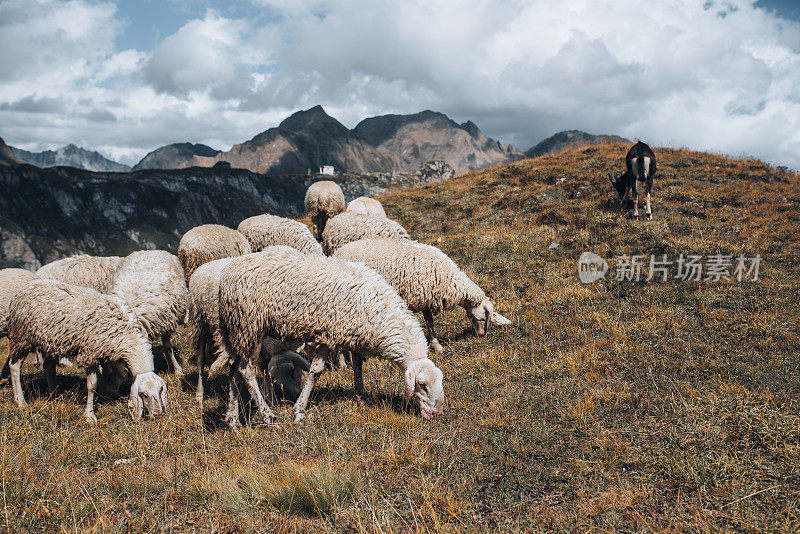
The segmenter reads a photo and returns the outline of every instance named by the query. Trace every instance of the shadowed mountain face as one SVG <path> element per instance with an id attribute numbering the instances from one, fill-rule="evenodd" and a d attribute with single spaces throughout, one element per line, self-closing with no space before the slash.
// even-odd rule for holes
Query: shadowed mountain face
<path id="1" fill-rule="evenodd" d="M 134 250 L 158 248 L 175 253 L 182 233 L 199 224 L 216 223 L 236 228 L 243 219 L 257 214 L 268 213 L 287 216 L 298 216 L 304 211 L 304 196 L 308 186 L 320 177 L 304 175 L 272 177 L 226 166 L 174 170 L 148 170 L 125 173 L 98 173 L 67 167 L 39 168 L 28 165 L 0 166 L 0 241 L 0 268 L 15 267 L 34 269 L 47 262 L 79 252 L 97 255 L 126 255 Z M 395 177 L 387 175 L 334 177 L 342 187 L 348 200 L 363 195 L 374 195 L 391 186 L 427 183 L 438 178 L 420 175 Z"/>
<path id="2" fill-rule="evenodd" d="M 69 144 L 55 151 L 31 152 L 12 147 L 15 156 L 33 165 L 40 167 L 68 166 L 86 170 L 101 172 L 126 172 L 130 170 L 129 166 L 121 164 L 106 158 L 97 152 L 84 149 L 73 144 Z"/>
<path id="3" fill-rule="evenodd" d="M 616 135 L 596 135 L 577 130 L 566 130 L 545 139 L 524 153 L 526 157 L 537 157 L 549 153 L 559 151 L 567 147 L 585 144 L 630 144 L 633 142 Z"/>
<path id="4" fill-rule="evenodd" d="M 514 148 L 486 138 L 472 122 L 459 125 L 442 114 L 428 111 L 412 115 L 390 115 L 366 119 L 352 131 L 326 113 L 320 105 L 307 110 L 296 112 L 277 127 L 268 129 L 248 141 L 236 145 L 229 151 L 211 155 L 198 154 L 188 160 L 177 161 L 176 167 L 183 168 L 194 166 L 209 167 L 220 161 L 227 161 L 235 168 L 242 168 L 270 175 L 313 172 L 323 165 L 333 165 L 337 172 L 354 173 L 379 172 L 417 172 L 424 163 L 432 160 L 445 161 L 459 173 L 494 165 L 521 158 L 522 154 Z"/>
<path id="5" fill-rule="evenodd" d="M 0 138 L 0 166 L 14 166 L 25 162 L 15 156 L 11 148 L 6 144 L 2 138 Z"/>
<path id="6" fill-rule="evenodd" d="M 213 157 L 217 155 L 219 151 L 203 144 L 181 143 L 176 143 L 159 148 L 149 153 L 138 163 L 134 166 L 132 170 L 156 169 L 173 169 L 191 166 L 186 164 L 191 161 L 194 156 Z"/>

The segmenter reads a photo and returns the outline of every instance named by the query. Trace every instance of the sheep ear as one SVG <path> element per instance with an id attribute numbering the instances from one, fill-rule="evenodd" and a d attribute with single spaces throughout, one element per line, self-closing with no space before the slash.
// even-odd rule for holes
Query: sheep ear
<path id="1" fill-rule="evenodd" d="M 294 352 L 290 352 L 290 358 L 294 365 L 304 370 L 305 371 L 309 371 L 310 365 L 308 361 L 300 355 Z"/>
<path id="2" fill-rule="evenodd" d="M 158 376 L 160 384 L 160 397 L 163 411 L 166 411 L 168 404 L 168 400 L 167 387 L 165 381 Z"/>
<path id="3" fill-rule="evenodd" d="M 139 384 L 137 380 L 134 380 L 134 383 L 131 388 L 129 399 L 129 403 L 128 403 L 131 415 L 134 421 L 138 421 L 142 419 L 144 408 L 143 402 L 139 396 Z"/>
<path id="4" fill-rule="evenodd" d="M 508 325 L 512 323 L 512 321 L 507 318 L 496 312 L 495 311 L 492 315 L 492 319 L 495 324 L 500 325 Z"/>
<path id="5" fill-rule="evenodd" d="M 404 400 L 409 401 L 413 398 L 413 394 L 415 389 L 415 382 L 416 376 L 414 371 L 411 367 L 405 371 L 404 392 Z"/>

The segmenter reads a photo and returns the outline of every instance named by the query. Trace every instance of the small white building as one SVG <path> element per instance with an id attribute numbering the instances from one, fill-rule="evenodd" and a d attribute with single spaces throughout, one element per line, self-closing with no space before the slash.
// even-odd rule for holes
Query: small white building
<path id="1" fill-rule="evenodd" d="M 334 175 L 334 167 L 330 165 L 325 165 L 320 168 L 319 173 L 319 174 L 326 175 Z"/>

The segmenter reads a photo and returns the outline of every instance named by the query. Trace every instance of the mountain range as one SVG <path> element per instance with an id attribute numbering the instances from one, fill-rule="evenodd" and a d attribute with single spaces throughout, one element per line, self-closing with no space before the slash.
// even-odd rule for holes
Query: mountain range
<path id="1" fill-rule="evenodd" d="M 54 151 L 48 150 L 41 152 L 31 152 L 13 147 L 11 149 L 17 158 L 35 166 L 43 168 L 58 166 L 68 166 L 98 172 L 126 172 L 132 169 L 128 166 L 108 159 L 97 152 L 84 149 L 73 144 L 69 144 Z"/>
<path id="2" fill-rule="evenodd" d="M 591 134 L 578 130 L 565 130 L 557 133 L 545 139 L 525 152 L 526 157 L 531 158 L 562 150 L 572 146 L 586 144 L 630 144 L 633 142 L 616 135 L 597 135 Z"/>
<path id="3" fill-rule="evenodd" d="M 292 173 L 315 172 L 321 165 L 332 165 L 337 172 L 351 173 L 378 172 L 416 172 L 424 163 L 434 160 L 447 162 L 458 173 L 492 166 L 522 158 L 523 154 L 515 148 L 485 137 L 472 122 L 459 125 L 440 112 L 426 111 L 411 115 L 387 115 L 365 119 L 351 130 L 326 113 L 320 105 L 306 110 L 296 112 L 275 127 L 260 133 L 248 141 L 235 145 L 228 151 L 209 156 L 198 154 L 173 160 L 173 164 L 179 168 L 194 166 L 209 167 L 220 161 L 227 161 L 234 167 L 272 175 Z"/>

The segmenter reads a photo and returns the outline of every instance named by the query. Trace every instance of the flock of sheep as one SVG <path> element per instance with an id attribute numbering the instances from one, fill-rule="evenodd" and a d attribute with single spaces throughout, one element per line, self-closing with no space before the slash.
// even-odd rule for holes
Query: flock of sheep
<path id="1" fill-rule="evenodd" d="M 510 323 L 495 311 L 487 295 L 438 248 L 412 241 L 403 226 L 389 219 L 378 201 L 363 196 L 346 205 L 343 193 L 336 183 L 324 180 L 310 186 L 304 203 L 315 230 L 314 234 L 301 222 L 271 215 L 260 215 L 243 220 L 236 230 L 221 225 L 204 225 L 189 230 L 181 239 L 177 257 L 162 250 L 137 251 L 124 258 L 79 255 L 49 263 L 34 273 L 20 269 L 0 269 L 0 336 L 8 335 L 9 355 L 1 380 L 11 379 L 15 401 L 21 408 L 26 406 L 20 379 L 21 362 L 30 352 L 41 358 L 47 386 L 54 389 L 56 365 L 78 365 L 86 369 L 88 395 L 85 418 L 95 423 L 94 398 L 97 392 L 113 397 L 133 377 L 128 404 L 135 421 L 147 414 L 157 416 L 167 409 L 167 385 L 154 371 L 152 343 L 159 340 L 176 375 L 184 373 L 169 340 L 180 324 L 185 323 L 198 368 L 197 399 L 202 405 L 204 366 L 209 365 L 208 377 L 227 376 L 227 409 L 224 421 L 231 427 L 239 426 L 246 397 L 255 423 L 272 424 L 277 419 L 269 407 L 279 396 L 294 402 L 294 420 L 301 423 L 316 378 L 327 366 L 352 364 L 356 394 L 363 395 L 362 365 L 364 357 L 380 357 L 396 364 L 402 377 L 405 400 L 415 403 L 425 419 L 443 412 L 443 373 L 429 357 L 429 344 L 437 354 L 444 351 L 434 332 L 434 314 L 461 305 L 478 335 L 484 335 L 492 324 Z M 413 312 L 423 312 L 426 333 Z"/>

